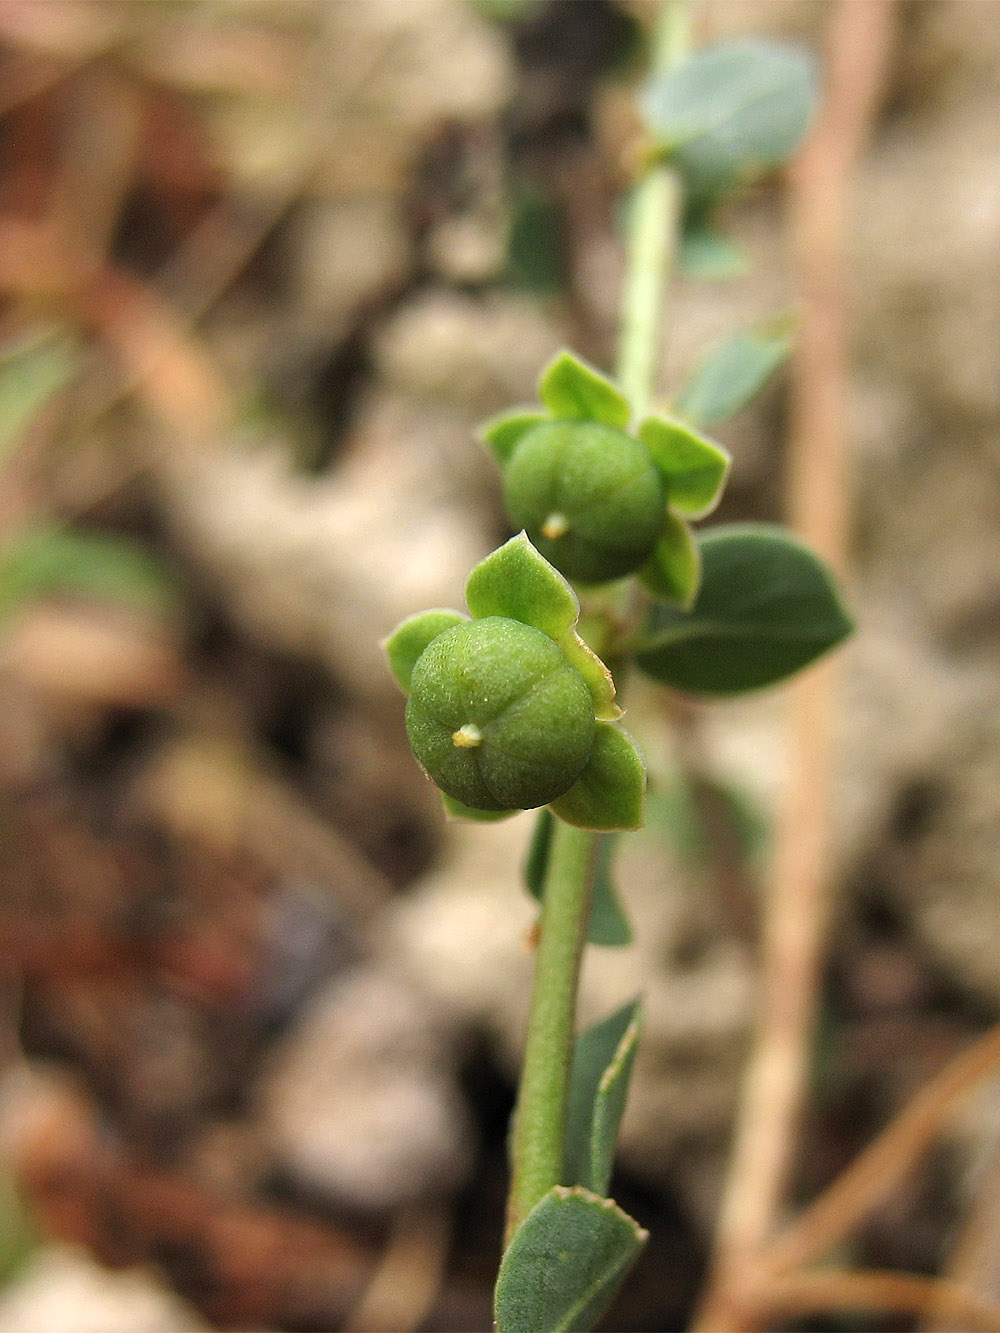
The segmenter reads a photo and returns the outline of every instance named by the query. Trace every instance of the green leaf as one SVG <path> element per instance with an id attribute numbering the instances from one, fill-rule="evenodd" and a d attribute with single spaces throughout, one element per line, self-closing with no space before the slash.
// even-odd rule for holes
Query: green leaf
<path id="1" fill-rule="evenodd" d="M 537 901 L 541 902 L 548 867 L 554 823 L 554 817 L 548 807 L 540 809 L 534 826 L 523 870 L 525 885 L 528 891 Z"/>
<path id="2" fill-rule="evenodd" d="M 446 814 L 449 818 L 462 819 L 478 822 L 490 823 L 504 820 L 523 812 L 517 809 L 496 811 L 472 808 L 443 792 L 441 795 Z"/>
<path id="3" fill-rule="evenodd" d="M 611 873 L 617 840 L 614 834 L 605 834 L 599 839 L 588 929 L 588 941 L 592 944 L 603 947 L 624 947 L 632 942 L 632 930 L 619 898 Z"/>
<path id="4" fill-rule="evenodd" d="M 561 351 L 543 371 L 539 384 L 539 394 L 543 403 L 555 419 L 577 419 L 598 422 L 624 430 L 628 426 L 631 416 L 630 405 L 615 385 L 595 369 L 568 351 Z"/>
<path id="5" fill-rule="evenodd" d="M 607 1308 L 647 1240 L 649 1234 L 612 1201 L 578 1187 L 556 1186 L 540 1200 L 513 1236 L 501 1263 L 495 1294 L 495 1317 L 499 1333 L 580 1333 L 591 1328 Z"/>
<path id="6" fill-rule="evenodd" d="M 615 831 L 642 827 L 645 786 L 645 767 L 634 742 L 627 732 L 608 722 L 598 720 L 591 757 L 581 776 L 565 794 L 549 804 L 554 813 L 572 826 L 599 831 Z"/>
<path id="7" fill-rule="evenodd" d="M 675 69 L 652 79 L 641 98 L 650 130 L 684 176 L 693 199 L 714 198 L 736 182 L 748 179 L 786 162 L 800 142 L 808 126 L 816 96 L 816 73 L 812 57 L 805 51 L 752 39 L 742 39 L 706 47 Z"/>
<path id="8" fill-rule="evenodd" d="M 0 616 L 8 614 L 32 599 L 56 596 L 68 596 L 102 601 L 160 614 L 175 613 L 178 603 L 177 589 L 164 568 L 148 551 L 121 536 L 38 526 L 21 532 L 0 554 Z"/>
<path id="9" fill-rule="evenodd" d="M 691 530 L 681 518 L 668 512 L 664 531 L 649 561 L 638 573 L 645 588 L 656 597 L 671 603 L 682 609 L 689 609 L 697 596 L 701 575 L 701 566 L 699 550 Z"/>
<path id="10" fill-rule="evenodd" d="M 448 609 L 438 608 L 416 614 L 402 621 L 381 644 L 387 655 L 390 667 L 404 693 L 409 693 L 413 667 L 429 643 L 441 633 L 466 619 L 458 612 Z"/>
<path id="11" fill-rule="evenodd" d="M 722 232 L 699 221 L 685 226 L 681 236 L 677 264 L 679 273 L 685 277 L 705 281 L 720 281 L 744 276 L 749 270 L 750 262 L 745 250 Z"/>
<path id="12" fill-rule="evenodd" d="M 594 1113 L 591 1137 L 591 1170 L 594 1189 L 601 1194 L 606 1191 L 612 1175 L 617 1138 L 626 1103 L 629 1084 L 642 1025 L 642 1011 L 640 1005 L 615 1051 L 614 1058 L 602 1074 L 594 1103 Z"/>
<path id="13" fill-rule="evenodd" d="M 647 799 L 647 828 L 656 828 L 666 838 L 685 869 L 694 874 L 703 874 L 722 858 L 734 859 L 751 873 L 757 869 L 770 840 L 771 826 L 763 809 L 755 795 L 731 782 L 701 774 L 691 778 L 679 774 L 671 780 L 658 783 L 656 793 Z"/>
<path id="14" fill-rule="evenodd" d="M 16 446 L 22 433 L 47 401 L 72 378 L 78 367 L 77 349 L 67 337 L 60 333 L 48 332 L 0 352 L 0 462 Z"/>
<path id="15" fill-rule="evenodd" d="M 27 1267 L 42 1241 L 22 1187 L 13 1177 L 8 1163 L 0 1160 L 0 1291 Z"/>
<path id="16" fill-rule="evenodd" d="M 639 427 L 638 435 L 667 481 L 668 503 L 674 512 L 690 519 L 702 518 L 711 513 L 720 500 L 731 465 L 730 455 L 723 448 L 684 425 L 664 417 L 657 416 L 645 419 Z"/>
<path id="17" fill-rule="evenodd" d="M 684 692 L 715 695 L 735 694 L 769 685 L 796 672 L 843 640 L 853 627 L 827 569 L 811 551 L 781 528 L 749 524 L 715 529 L 698 539 L 702 560 L 702 587 L 689 614 L 664 606 L 655 607 L 637 646 L 637 661 L 642 670 L 660 682 Z"/>
<path id="18" fill-rule="evenodd" d="M 466 585 L 466 599 L 472 616 L 477 619 L 493 616 L 507 617 L 535 627 L 557 642 L 575 625 L 579 614 L 579 603 L 569 583 L 533 546 L 525 533 L 521 532 L 480 562 L 472 571 Z"/>
<path id="19" fill-rule="evenodd" d="M 610 1181 L 616 1139 L 624 1109 L 628 1084 L 641 1024 L 641 1003 L 636 999 L 580 1034 L 575 1042 L 571 1073 L 564 1175 L 565 1183 L 581 1185 L 599 1194 L 604 1194 Z"/>
<path id="20" fill-rule="evenodd" d="M 551 418 L 544 414 L 529 409 L 505 413 L 492 418 L 479 427 L 479 436 L 493 452 L 501 467 L 505 464 L 523 436 L 538 425 L 548 422 Z"/>
<path id="21" fill-rule="evenodd" d="M 599 839 L 588 928 L 588 943 L 605 947 L 621 947 L 630 943 L 632 938 L 631 928 L 619 901 L 611 875 L 611 870 L 616 840 L 613 835 L 604 835 Z M 542 808 L 536 821 L 524 867 L 525 884 L 530 894 L 540 902 L 543 894 L 555 817 L 548 808 Z"/>
<path id="22" fill-rule="evenodd" d="M 714 350 L 696 369 L 681 391 L 675 407 L 681 416 L 698 425 L 705 426 L 724 422 L 746 407 L 787 360 L 791 349 L 790 338 L 745 330 L 736 333 Z"/>
<path id="23" fill-rule="evenodd" d="M 516 193 L 512 202 L 506 254 L 508 274 L 514 284 L 538 295 L 550 294 L 565 289 L 568 284 L 569 270 L 565 240 L 565 226 L 561 211 L 555 199 L 536 189 L 526 189 Z"/>
<path id="24" fill-rule="evenodd" d="M 623 713 L 615 701 L 615 686 L 611 671 L 574 629 L 569 629 L 557 640 L 566 658 L 584 677 L 593 698 L 595 715 L 599 720 L 616 721 Z"/>

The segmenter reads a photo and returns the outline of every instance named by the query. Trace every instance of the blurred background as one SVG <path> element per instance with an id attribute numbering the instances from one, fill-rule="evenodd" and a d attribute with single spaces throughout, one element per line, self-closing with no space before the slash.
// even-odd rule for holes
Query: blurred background
<path id="1" fill-rule="evenodd" d="M 447 827 L 406 746 L 401 701 L 377 645 L 401 616 L 430 605 L 459 605 L 468 568 L 508 534 L 494 464 L 473 436 L 477 421 L 533 396 L 538 369 L 562 345 L 611 366 L 621 268 L 617 210 L 638 134 L 632 97 L 652 5 L 608 0 L 6 0 L 0 7 L 0 1296 L 0 1330 L 487 1330 L 504 1199 L 504 1140 L 527 1001 L 533 909 L 516 876 L 532 821 Z M 893 54 L 873 140 L 859 173 L 851 266 L 852 604 L 860 629 L 844 656 L 838 739 L 836 910 L 796 1193 L 812 1196 L 929 1076 L 996 1018 L 1000 1002 L 1000 204 L 1000 7 L 985 0 L 898 0 Z M 757 910 L 783 765 L 783 696 L 683 709 L 636 685 L 628 718 L 650 761 L 650 821 L 623 853 L 621 884 L 637 936 L 629 949 L 591 951 L 581 1006 L 588 1022 L 645 988 L 649 1015 L 624 1134 L 616 1197 L 653 1233 L 648 1252 L 609 1321 L 620 1330 L 684 1327 L 704 1273 L 752 1010 Z M 964 1107 L 923 1168 L 875 1212 L 854 1243 L 858 1264 L 941 1271 L 972 1202 L 997 1189 L 1000 1089 L 988 1085 Z M 671 295 L 661 383 L 666 393 L 733 327 L 795 309 L 788 271 L 786 179 L 748 190 L 725 218 L 738 248 L 725 281 L 681 275 Z M 735 462 L 721 518 L 781 519 L 787 387 L 780 378 L 721 435 Z M 830 8 L 823 0 L 700 0 L 698 41 L 747 32 L 820 48 Z"/>

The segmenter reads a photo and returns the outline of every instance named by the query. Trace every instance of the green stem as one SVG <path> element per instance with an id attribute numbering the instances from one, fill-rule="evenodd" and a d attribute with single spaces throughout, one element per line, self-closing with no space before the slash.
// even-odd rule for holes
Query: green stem
<path id="1" fill-rule="evenodd" d="M 512 1144 L 513 1172 L 508 1211 L 508 1240 L 530 1210 L 562 1178 L 569 1072 L 572 1057 L 575 1005 L 581 956 L 586 937 L 598 835 L 571 827 L 556 818 L 552 834 L 541 916 L 533 994 Z"/>
<path id="2" fill-rule="evenodd" d="M 617 377 L 620 387 L 639 416 L 647 410 L 655 388 L 665 304 L 664 291 L 674 260 L 683 199 L 682 184 L 677 172 L 663 162 L 651 164 L 635 186 L 629 203 L 626 270 L 623 286 Z M 664 5 L 654 42 L 654 72 L 662 72 L 681 62 L 688 53 L 690 19 L 687 0 L 674 0 Z"/>
<path id="3" fill-rule="evenodd" d="M 535 975 L 524 1060 L 512 1138 L 512 1178 L 507 1221 L 507 1241 L 534 1206 L 562 1178 L 566 1121 L 580 963 L 586 936 L 599 835 L 570 827 L 555 819 L 543 897 Z M 626 271 L 617 375 L 621 387 L 639 413 L 646 411 L 654 389 L 664 302 L 663 293 L 673 257 L 681 203 L 681 187 L 674 171 L 660 163 L 649 166 L 635 188 L 626 240 Z M 654 70 L 662 71 L 681 61 L 688 51 L 688 0 L 669 0 L 663 6 L 654 39 Z"/>

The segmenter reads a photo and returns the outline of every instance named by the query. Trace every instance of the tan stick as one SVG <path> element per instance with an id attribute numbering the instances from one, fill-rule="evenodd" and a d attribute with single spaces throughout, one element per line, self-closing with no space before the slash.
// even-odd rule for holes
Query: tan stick
<path id="1" fill-rule="evenodd" d="M 838 1243 L 889 1192 L 926 1149 L 956 1104 L 976 1083 L 1000 1070 L 1000 1025 L 996 1026 L 955 1058 L 923 1088 L 854 1162 L 772 1243 L 766 1260 L 771 1270 L 787 1271 L 816 1260 Z"/>
<path id="2" fill-rule="evenodd" d="M 827 663 L 812 672 L 791 691 L 788 781 L 763 929 L 760 1019 L 744 1089 L 728 1183 L 721 1210 L 713 1274 L 698 1328 L 740 1331 L 759 1326 L 746 1280 L 757 1268 L 784 1197 L 804 1099 L 809 1049 L 830 907 L 828 879 L 834 693 L 832 667 Z M 839 0 L 832 13 L 827 40 L 827 91 L 818 122 L 792 175 L 791 218 L 794 270 L 802 317 L 790 385 L 789 517 L 794 527 L 836 570 L 844 568 L 848 506 L 846 430 L 848 304 L 844 280 L 853 179 L 879 103 L 891 46 L 892 0 Z"/>
<path id="3" fill-rule="evenodd" d="M 923 1315 L 932 1310 L 948 1320 L 951 1327 L 995 1333 L 1000 1326 L 1000 1304 L 977 1296 L 954 1284 L 937 1279 L 892 1271 L 838 1270 L 815 1270 L 793 1274 L 778 1280 L 768 1288 L 769 1317 L 780 1318 L 830 1311 L 859 1313 L 896 1312 Z"/>

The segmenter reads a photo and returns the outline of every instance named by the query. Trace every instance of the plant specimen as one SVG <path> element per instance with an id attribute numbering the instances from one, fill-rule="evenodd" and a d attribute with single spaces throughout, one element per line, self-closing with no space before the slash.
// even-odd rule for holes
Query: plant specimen
<path id="1" fill-rule="evenodd" d="M 664 282 L 672 262 L 696 269 L 732 264 L 734 249 L 713 223 L 718 203 L 752 175 L 786 160 L 809 120 L 813 89 L 812 64 L 798 52 L 748 41 L 689 53 L 685 5 L 664 6 L 650 80 L 642 97 L 649 141 L 630 203 L 620 352 L 614 380 L 566 350 L 540 372 L 538 406 L 519 407 L 484 424 L 481 435 L 502 469 L 504 497 L 515 536 L 473 569 L 466 584 L 467 613 L 436 608 L 407 618 L 385 642 L 390 664 L 407 697 L 406 722 L 412 748 L 453 815 L 490 820 L 539 809 L 526 875 L 541 904 L 533 999 L 511 1145 L 512 1176 L 505 1252 L 496 1289 L 496 1319 L 501 1332 L 587 1328 L 601 1315 L 641 1248 L 646 1233 L 608 1197 L 614 1147 L 641 1022 L 641 1003 L 634 1000 L 579 1036 L 573 1031 L 580 956 L 588 939 L 610 945 L 628 937 L 611 878 L 612 834 L 642 825 L 645 773 L 638 747 L 621 724 L 615 684 L 636 668 L 667 688 L 695 695 L 732 695 L 783 680 L 843 640 L 851 626 L 828 570 L 806 547 L 778 527 L 744 524 L 692 529 L 717 506 L 729 471 L 729 456 L 704 430 L 739 411 L 787 357 L 788 339 L 762 330 L 740 330 L 712 353 L 665 410 L 653 399 Z M 586 643 L 578 631 L 581 597 L 588 603 Z"/>

